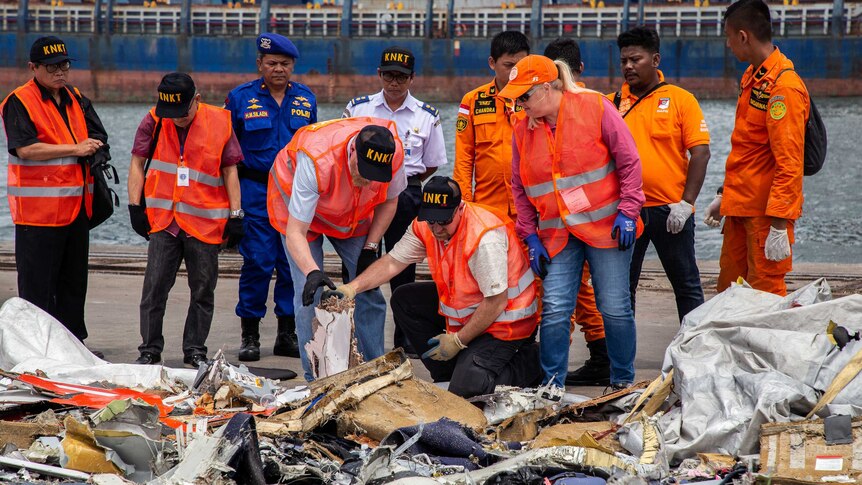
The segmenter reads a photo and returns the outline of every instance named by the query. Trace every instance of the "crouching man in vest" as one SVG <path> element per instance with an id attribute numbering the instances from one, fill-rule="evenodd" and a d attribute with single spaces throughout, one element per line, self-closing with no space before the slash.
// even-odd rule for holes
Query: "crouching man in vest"
<path id="1" fill-rule="evenodd" d="M 416 350 L 423 353 L 421 358 L 435 382 L 450 381 L 448 390 L 465 398 L 493 392 L 496 385 L 533 386 L 541 379 L 537 345 L 534 339 L 538 321 L 537 284 L 524 248 L 515 234 L 514 225 L 506 214 L 490 207 L 462 201 L 459 185 L 449 177 L 435 176 L 425 185 L 418 217 L 391 251 L 353 281 L 323 295 L 352 298 L 358 293 L 386 282 L 410 264 L 427 259 L 433 282 L 418 282 L 399 287 L 392 296 L 391 303 L 394 319 Z"/>
<path id="2" fill-rule="evenodd" d="M 182 73 L 171 73 L 163 77 L 158 89 L 159 98 L 155 108 L 143 118 L 135 137 L 128 181 L 130 218 L 133 229 L 149 241 L 148 252 L 140 309 L 140 328 L 142 339 L 136 364 L 154 364 L 160 362 L 164 343 L 162 329 L 166 303 L 181 263 L 185 260 L 191 297 L 184 330 L 182 346 L 185 364 L 196 368 L 206 361 L 206 342 L 213 317 L 214 293 L 218 278 L 218 252 L 223 240 L 230 247 L 236 246 L 243 234 L 240 188 L 236 165 L 243 159 L 241 149 L 233 131 L 229 111 L 200 102 L 192 77 Z M 145 168 L 145 161 L 150 155 L 153 161 Z"/>
<path id="3" fill-rule="evenodd" d="M 336 287 L 323 272 L 323 234 L 328 239 L 345 264 L 350 279 L 356 277 L 358 263 L 371 264 L 376 258 L 378 246 L 396 211 L 399 193 L 408 185 L 403 168 L 403 148 L 393 121 L 369 117 L 356 117 L 311 124 L 297 131 L 291 141 L 279 153 L 271 170 L 268 189 L 268 209 L 271 225 L 283 234 L 295 292 L 296 329 L 304 375 L 308 381 L 313 378 L 304 345 L 311 340 L 312 309 L 319 302 L 320 286 Z M 383 354 L 386 304 L 381 291 L 376 286 L 357 297 L 354 315 L 359 350 L 367 361 Z"/>

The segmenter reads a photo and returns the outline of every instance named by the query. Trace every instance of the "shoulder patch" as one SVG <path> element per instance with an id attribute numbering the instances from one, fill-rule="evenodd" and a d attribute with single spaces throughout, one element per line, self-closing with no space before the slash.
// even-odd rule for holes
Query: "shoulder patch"
<path id="1" fill-rule="evenodd" d="M 351 106 L 355 106 L 361 104 L 366 103 L 370 101 L 370 99 L 368 95 L 363 95 L 365 96 L 361 96 L 353 98 L 350 103 Z"/>
<path id="2" fill-rule="evenodd" d="M 436 108 L 427 103 L 423 103 L 421 107 L 421 109 L 428 112 L 434 116 L 436 117 L 439 116 L 439 110 Z"/>
<path id="3" fill-rule="evenodd" d="M 770 117 L 775 120 L 779 120 L 783 118 L 787 112 L 787 108 L 784 102 L 780 101 L 775 101 L 777 102 L 772 103 L 769 109 Z"/>
<path id="4" fill-rule="evenodd" d="M 465 118 L 459 116 L 456 122 L 456 128 L 457 132 L 462 132 L 467 128 L 468 124 L 468 120 Z"/>

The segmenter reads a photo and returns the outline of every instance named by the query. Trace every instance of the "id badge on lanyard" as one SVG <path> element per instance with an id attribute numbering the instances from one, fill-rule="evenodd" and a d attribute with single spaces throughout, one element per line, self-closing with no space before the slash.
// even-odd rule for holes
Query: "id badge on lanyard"
<path id="1" fill-rule="evenodd" d="M 177 169 L 177 187 L 189 187 L 189 168 L 184 166 L 184 161 L 182 155 L 180 155 L 180 165 Z"/>

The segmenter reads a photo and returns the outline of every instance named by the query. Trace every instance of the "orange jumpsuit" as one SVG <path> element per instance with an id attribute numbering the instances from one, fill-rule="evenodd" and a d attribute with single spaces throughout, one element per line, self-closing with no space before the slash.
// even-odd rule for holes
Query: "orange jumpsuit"
<path id="1" fill-rule="evenodd" d="M 514 220 L 516 212 L 511 190 L 512 124 L 523 115 L 511 104 L 496 96 L 497 90 L 493 80 L 467 93 L 462 99 L 456 124 L 456 144 L 453 177 L 461 188 L 463 200 L 491 206 L 507 214 Z M 585 263 L 573 321 L 579 323 L 588 343 L 605 338 L 602 317 L 596 306 L 594 291 L 590 283 L 589 266 Z"/>
<path id="2" fill-rule="evenodd" d="M 806 87 L 795 72 L 784 72 L 776 83 L 780 71 L 793 68 L 793 63 L 776 48 L 759 67 L 749 66 L 742 78 L 734 128 L 731 138 L 732 148 L 727 160 L 721 207 L 721 214 L 726 218 L 723 230 L 724 237 L 720 259 L 720 272 L 717 289 L 721 292 L 740 276 L 757 289 L 781 295 L 786 295 L 785 275 L 792 269 L 792 256 L 778 262 L 766 260 L 764 248 L 772 218 L 786 219 L 790 244 L 794 242 L 793 223 L 802 214 L 804 135 L 810 102 Z"/>

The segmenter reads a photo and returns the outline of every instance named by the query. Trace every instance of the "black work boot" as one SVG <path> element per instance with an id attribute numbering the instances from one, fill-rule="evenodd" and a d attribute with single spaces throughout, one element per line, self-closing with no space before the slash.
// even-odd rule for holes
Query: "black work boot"
<path id="1" fill-rule="evenodd" d="M 289 316 L 278 316 L 278 322 L 277 337 L 273 349 L 274 355 L 283 356 L 298 358 L 300 357 L 298 341 L 295 331 L 295 317 L 291 315 Z"/>
<path id="2" fill-rule="evenodd" d="M 256 361 L 260 360 L 259 326 L 260 322 L 260 318 L 241 318 L 242 342 L 239 352 L 238 357 L 240 361 Z"/>
<path id="3" fill-rule="evenodd" d="M 590 357 L 585 361 L 584 365 L 576 370 L 568 372 L 564 383 L 569 386 L 606 386 L 610 385 L 610 367 L 605 338 L 591 342 L 587 342 L 587 346 L 590 352 Z"/>

